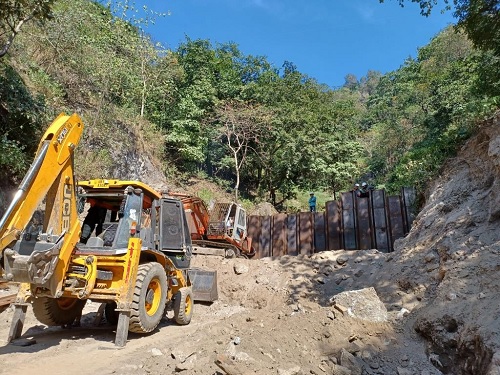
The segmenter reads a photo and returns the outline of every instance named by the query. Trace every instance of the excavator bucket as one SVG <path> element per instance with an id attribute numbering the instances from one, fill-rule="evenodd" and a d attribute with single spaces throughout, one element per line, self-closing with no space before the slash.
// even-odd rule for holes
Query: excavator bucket
<path id="1" fill-rule="evenodd" d="M 188 270 L 189 276 L 193 286 L 194 300 L 197 301 L 212 302 L 218 299 L 217 278 L 217 271 L 204 270 L 196 268 L 192 268 Z"/>

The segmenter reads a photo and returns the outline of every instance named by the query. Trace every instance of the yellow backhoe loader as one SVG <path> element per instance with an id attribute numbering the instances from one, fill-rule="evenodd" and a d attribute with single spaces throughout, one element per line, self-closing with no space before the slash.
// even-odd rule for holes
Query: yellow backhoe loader
<path id="1" fill-rule="evenodd" d="M 190 270 L 192 246 L 182 201 L 165 196 L 140 181 L 92 180 L 75 183 L 73 161 L 73 154 L 83 132 L 83 124 L 78 116 L 61 114 L 50 126 L 41 140 L 34 160 L 11 203 L 0 220 L 0 259 L 6 280 L 21 283 L 14 307 L 14 316 L 8 338 L 8 342 L 21 336 L 28 305 L 32 306 L 35 317 L 43 324 L 61 326 L 70 324 L 81 315 L 86 300 L 99 301 L 104 307 L 106 320 L 117 325 L 115 342 L 116 346 L 125 346 L 129 332 L 145 333 L 153 331 L 163 318 L 167 302 L 172 302 L 175 322 L 182 325 L 190 323 L 194 301 L 193 280 L 199 278 L 201 300 L 212 301 L 217 298 L 215 272 Z M 87 211 L 83 225 L 78 219 L 78 209 Z"/>

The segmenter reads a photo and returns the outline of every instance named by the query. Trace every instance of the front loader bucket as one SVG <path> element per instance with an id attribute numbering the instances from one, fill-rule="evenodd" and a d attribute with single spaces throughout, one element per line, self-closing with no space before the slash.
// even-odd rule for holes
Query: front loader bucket
<path id="1" fill-rule="evenodd" d="M 204 270 L 196 268 L 193 268 L 188 270 L 190 280 L 191 280 L 194 297 L 194 301 L 205 301 L 212 302 L 218 299 L 217 276 L 217 271 Z"/>

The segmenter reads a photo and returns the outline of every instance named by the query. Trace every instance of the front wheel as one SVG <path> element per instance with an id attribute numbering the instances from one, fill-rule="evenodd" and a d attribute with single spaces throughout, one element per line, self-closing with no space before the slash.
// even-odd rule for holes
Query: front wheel
<path id="1" fill-rule="evenodd" d="M 138 269 L 138 273 L 132 302 L 129 326 L 129 331 L 137 333 L 145 333 L 153 331 L 159 324 L 164 314 L 167 295 L 167 290 L 168 286 L 166 274 L 164 269 L 159 263 L 151 262 L 152 263 L 141 264 Z"/>
<path id="2" fill-rule="evenodd" d="M 74 298 L 60 297 L 62 298 L 38 297 L 33 300 L 33 312 L 37 320 L 41 323 L 49 326 L 53 326 L 71 324 L 78 318 L 81 316 L 83 308 L 87 300 L 82 300 Z"/>
<path id="3" fill-rule="evenodd" d="M 177 324 L 182 325 L 186 325 L 190 323 L 192 317 L 193 309 L 193 298 L 192 289 L 189 287 L 184 287 L 179 289 L 175 296 L 174 301 L 174 317 Z"/>

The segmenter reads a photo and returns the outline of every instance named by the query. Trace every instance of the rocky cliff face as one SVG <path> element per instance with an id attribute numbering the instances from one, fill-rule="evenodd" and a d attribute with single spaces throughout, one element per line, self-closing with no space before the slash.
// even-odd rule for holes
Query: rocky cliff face
<path id="1" fill-rule="evenodd" d="M 157 155 L 161 152 L 163 145 L 161 133 L 152 129 L 152 125 L 146 122 L 140 123 L 132 126 L 111 116 L 104 121 L 107 125 L 102 124 L 98 126 L 91 124 L 86 124 L 84 118 L 85 128 L 81 141 L 75 153 L 75 172 L 78 179 L 101 178 L 111 178 L 127 180 L 139 180 L 159 189 L 166 185 L 166 180 L 161 160 Z"/>
<path id="2" fill-rule="evenodd" d="M 500 113 L 484 123 L 477 134 L 466 143 L 457 156 L 446 163 L 439 178 L 435 180 L 429 191 L 425 206 L 416 219 L 409 235 L 397 243 L 392 264 L 387 266 L 391 277 L 398 286 L 386 296 L 393 301 L 414 301 L 407 304 L 414 310 L 414 317 L 408 323 L 428 341 L 428 354 L 437 368 L 448 374 L 500 374 L 500 194 L 499 190 L 500 168 Z"/>

